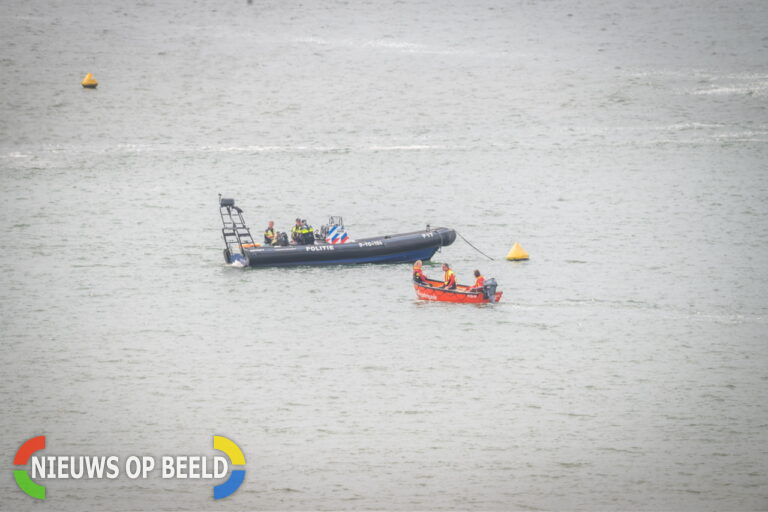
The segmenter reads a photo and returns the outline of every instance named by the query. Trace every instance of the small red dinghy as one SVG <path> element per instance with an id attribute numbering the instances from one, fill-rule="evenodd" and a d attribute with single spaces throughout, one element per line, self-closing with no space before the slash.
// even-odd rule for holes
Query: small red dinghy
<path id="1" fill-rule="evenodd" d="M 426 300 L 459 303 L 468 303 L 479 304 L 484 303 L 497 302 L 501 299 L 503 292 L 496 290 L 496 282 L 492 279 L 487 280 L 483 290 L 471 292 L 469 286 L 461 285 L 457 285 L 456 289 L 451 290 L 440 287 L 444 284 L 440 281 L 427 279 L 426 281 L 420 282 L 414 281 L 414 288 L 419 299 Z"/>

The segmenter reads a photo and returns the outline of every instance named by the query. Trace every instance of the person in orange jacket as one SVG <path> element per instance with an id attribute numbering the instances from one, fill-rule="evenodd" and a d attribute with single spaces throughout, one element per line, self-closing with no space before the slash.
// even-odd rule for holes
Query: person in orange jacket
<path id="1" fill-rule="evenodd" d="M 422 270 L 422 260 L 417 260 L 413 266 L 413 280 L 416 282 L 427 283 L 427 278 Z"/>
<path id="2" fill-rule="evenodd" d="M 456 289 L 456 280 L 455 273 L 451 270 L 449 265 L 445 262 L 442 266 L 444 273 L 444 283 L 442 288 L 451 289 Z"/>
<path id="3" fill-rule="evenodd" d="M 475 278 L 476 276 L 476 280 L 474 284 L 470 289 L 469 291 L 472 292 L 482 291 L 484 284 L 484 278 L 481 274 L 479 270 L 475 270 L 474 273 Z"/>

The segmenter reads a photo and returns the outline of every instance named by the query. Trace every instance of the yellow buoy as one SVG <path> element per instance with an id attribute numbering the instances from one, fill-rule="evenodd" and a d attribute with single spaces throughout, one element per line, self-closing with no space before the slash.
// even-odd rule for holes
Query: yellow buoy
<path id="1" fill-rule="evenodd" d="M 510 250 L 506 257 L 506 259 L 511 261 L 528 260 L 530 255 L 522 248 L 518 242 L 516 242 Z"/>
<path id="2" fill-rule="evenodd" d="M 98 82 L 94 79 L 92 73 L 87 73 L 87 74 L 81 83 L 81 85 L 85 88 L 95 88 L 98 86 Z"/>

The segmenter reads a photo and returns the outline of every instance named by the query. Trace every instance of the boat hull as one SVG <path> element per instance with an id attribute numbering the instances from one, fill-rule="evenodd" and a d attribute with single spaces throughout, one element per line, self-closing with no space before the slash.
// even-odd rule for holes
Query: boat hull
<path id="1" fill-rule="evenodd" d="M 448 228 L 437 228 L 427 231 L 421 231 L 363 239 L 341 244 L 316 243 L 312 245 L 296 245 L 284 247 L 265 247 L 245 248 L 244 252 L 248 262 L 248 266 L 257 267 L 311 265 L 332 265 L 378 263 L 402 263 L 431 259 L 437 250 L 454 242 L 456 237 L 455 231 Z"/>
<path id="2" fill-rule="evenodd" d="M 419 299 L 433 301 L 457 303 L 480 304 L 488 303 L 491 301 L 481 292 L 469 292 L 470 287 L 459 284 L 455 290 L 449 290 L 441 288 L 442 283 L 438 281 L 429 280 L 425 283 L 420 283 L 414 282 L 414 288 Z M 499 302 L 503 294 L 500 290 L 495 293 L 495 302 Z"/>

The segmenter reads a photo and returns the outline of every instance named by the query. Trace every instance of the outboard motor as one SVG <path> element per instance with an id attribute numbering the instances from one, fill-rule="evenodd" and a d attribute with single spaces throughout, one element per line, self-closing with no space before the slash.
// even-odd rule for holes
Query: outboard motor
<path id="1" fill-rule="evenodd" d="M 278 232 L 276 235 L 277 240 L 275 244 L 277 246 L 288 246 L 289 244 L 288 236 L 286 232 Z"/>
<path id="2" fill-rule="evenodd" d="M 496 294 L 497 282 L 494 278 L 490 278 L 485 281 L 483 288 L 483 293 L 485 298 L 489 300 L 490 303 L 495 303 L 496 299 L 495 296 Z"/>

